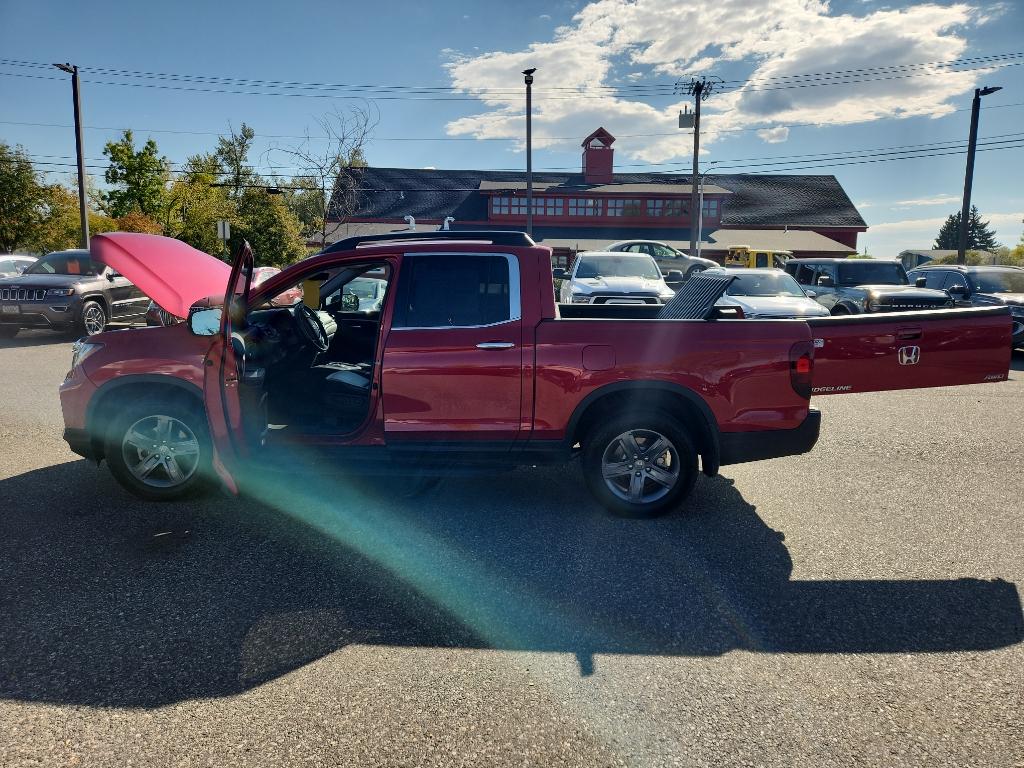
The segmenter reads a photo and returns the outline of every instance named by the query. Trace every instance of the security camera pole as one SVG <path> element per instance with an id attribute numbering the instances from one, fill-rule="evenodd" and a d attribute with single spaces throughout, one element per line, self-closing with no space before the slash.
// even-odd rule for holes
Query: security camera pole
<path id="1" fill-rule="evenodd" d="M 957 264 L 965 264 L 968 236 L 972 189 L 974 166 L 981 97 L 999 91 L 1002 87 L 986 87 L 980 89 L 976 89 L 972 103 L 972 108 L 963 199 L 960 224 L 957 258 Z"/>
<path id="2" fill-rule="evenodd" d="M 81 231 L 81 248 L 89 249 L 89 232 L 86 199 L 86 185 L 84 159 L 80 96 L 78 67 L 66 63 L 52 65 L 57 68 L 72 75 L 72 82 L 77 159 Z"/>
<path id="3" fill-rule="evenodd" d="M 527 219 L 526 226 L 527 234 L 532 237 L 533 231 L 533 190 L 532 167 L 532 93 L 533 75 L 537 68 L 531 68 L 521 72 L 525 76 L 526 94 L 526 137 L 527 191 Z"/>

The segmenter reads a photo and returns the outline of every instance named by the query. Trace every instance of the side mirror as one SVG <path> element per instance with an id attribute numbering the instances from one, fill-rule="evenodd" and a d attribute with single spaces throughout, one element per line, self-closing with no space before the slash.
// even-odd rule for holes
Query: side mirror
<path id="1" fill-rule="evenodd" d="M 195 308 L 190 311 L 188 319 L 188 324 L 191 332 L 197 336 L 211 336 L 215 335 L 220 331 L 222 314 L 222 310 L 219 306 L 214 308 Z"/>
<path id="2" fill-rule="evenodd" d="M 359 298 L 356 294 L 350 293 L 343 293 L 340 302 L 342 312 L 355 312 L 359 310 Z"/>
<path id="3" fill-rule="evenodd" d="M 667 274 L 665 278 L 666 282 L 671 283 L 679 283 L 683 282 L 684 278 L 682 271 L 678 270 L 670 270 Z"/>
<path id="4" fill-rule="evenodd" d="M 952 296 L 962 298 L 966 296 L 968 292 L 966 287 L 962 285 L 955 285 L 946 290 Z"/>
<path id="5" fill-rule="evenodd" d="M 106 277 L 108 281 L 113 282 L 113 281 L 118 275 L 117 273 L 111 270 L 106 272 Z"/>
<path id="6" fill-rule="evenodd" d="M 829 275 L 820 275 L 817 280 L 817 285 L 821 287 L 834 287 L 834 282 L 833 278 Z"/>
<path id="7" fill-rule="evenodd" d="M 927 279 L 924 277 L 917 277 L 914 282 L 915 287 L 922 288 L 926 287 Z"/>
<path id="8" fill-rule="evenodd" d="M 817 294 L 815 291 L 811 290 L 805 290 L 805 294 L 808 298 L 812 299 L 816 298 Z"/>
<path id="9" fill-rule="evenodd" d="M 553 271 L 553 278 L 561 280 L 567 279 L 568 276 L 566 270 L 563 268 L 555 268 Z"/>

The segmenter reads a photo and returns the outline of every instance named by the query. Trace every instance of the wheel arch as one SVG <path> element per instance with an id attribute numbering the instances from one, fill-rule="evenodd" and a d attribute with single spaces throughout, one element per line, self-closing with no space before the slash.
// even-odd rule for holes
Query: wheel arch
<path id="1" fill-rule="evenodd" d="M 620 382 L 603 386 L 592 392 L 579 403 L 571 416 L 567 429 L 567 439 L 570 445 L 581 442 L 602 416 L 611 413 L 622 413 L 624 408 L 640 403 L 645 408 L 665 410 L 679 418 L 690 432 L 696 449 L 700 456 L 704 474 L 711 476 L 717 474 L 720 462 L 719 432 L 716 419 L 706 401 L 691 389 L 675 383 L 653 380 Z"/>
<path id="2" fill-rule="evenodd" d="M 159 374 L 136 374 L 120 377 L 103 385 L 91 399 L 87 408 L 85 426 L 87 433 L 98 458 L 103 459 L 105 450 L 106 426 L 110 423 L 119 406 L 127 400 L 132 401 L 142 398 L 168 398 L 198 406 L 205 415 L 205 407 L 202 390 L 194 384 L 172 376 Z"/>

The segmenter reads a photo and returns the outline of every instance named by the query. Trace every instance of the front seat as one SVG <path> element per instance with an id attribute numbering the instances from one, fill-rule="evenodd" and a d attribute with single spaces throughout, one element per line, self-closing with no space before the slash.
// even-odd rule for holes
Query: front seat
<path id="1" fill-rule="evenodd" d="M 372 364 L 355 364 L 335 362 L 318 365 L 316 369 L 322 371 L 326 374 L 323 379 L 323 401 L 328 408 L 343 415 L 349 414 L 360 415 L 367 408 L 373 369 Z"/>

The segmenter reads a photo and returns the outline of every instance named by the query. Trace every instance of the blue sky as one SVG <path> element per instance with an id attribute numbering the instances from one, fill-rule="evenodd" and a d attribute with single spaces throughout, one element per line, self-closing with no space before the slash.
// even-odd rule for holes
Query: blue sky
<path id="1" fill-rule="evenodd" d="M 172 162 L 211 148 L 218 133 L 245 120 L 259 135 L 252 161 L 258 166 L 288 164 L 272 147 L 296 142 L 323 112 L 367 103 L 336 98 L 208 93 L 180 89 L 226 87 L 99 73 L 97 69 L 283 81 L 453 88 L 443 101 L 375 98 L 370 106 L 380 118 L 366 154 L 373 165 L 450 168 L 523 168 L 521 68 L 536 65 L 535 168 L 577 168 L 581 138 L 601 123 L 618 136 L 616 162 L 618 170 L 687 170 L 691 138 L 676 128 L 675 114 L 683 98 L 658 88 L 700 71 L 738 82 L 792 83 L 795 75 L 942 62 L 1023 51 L 1024 4 L 1014 2 L 918 3 L 800 0 L 600 0 L 577 2 L 289 3 L 48 3 L 0 1 L 0 58 L 33 62 L 71 61 L 88 70 L 83 75 L 86 155 L 102 166 L 102 146 L 122 127 L 134 127 L 140 140 L 152 136 Z M 997 70 L 934 68 L 906 77 L 789 89 L 732 88 L 706 101 L 702 165 L 715 161 L 733 173 L 775 167 L 836 174 L 872 228 L 860 241 L 876 256 L 891 256 L 904 247 L 929 247 L 941 220 L 959 207 L 964 171 L 963 154 L 864 164 L 831 165 L 822 157 L 843 153 L 864 160 L 864 151 L 961 141 L 967 136 L 971 90 L 977 85 L 1002 85 L 1005 90 L 984 99 L 980 136 L 1013 141 L 1024 116 L 1024 68 L 1017 63 Z M 0 140 L 24 146 L 56 178 L 65 178 L 74 153 L 69 84 L 58 71 L 0 64 Z M 1024 229 L 1024 194 L 1020 182 L 1024 149 L 1020 146 L 978 153 L 974 199 L 1005 245 L 1015 245 Z"/>

